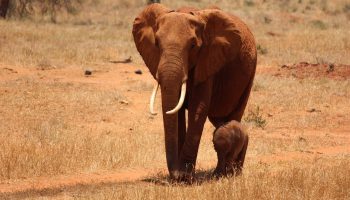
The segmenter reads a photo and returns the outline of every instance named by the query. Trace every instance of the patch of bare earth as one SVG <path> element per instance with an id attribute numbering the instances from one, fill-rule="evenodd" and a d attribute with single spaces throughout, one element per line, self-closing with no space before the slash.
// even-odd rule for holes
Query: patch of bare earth
<path id="1" fill-rule="evenodd" d="M 300 63 L 289 65 L 283 65 L 280 67 L 264 67 L 263 69 L 259 69 L 262 74 L 271 74 L 276 77 L 294 77 L 299 79 L 312 78 L 320 79 L 321 78 L 327 78 L 337 80 L 343 80 L 350 79 L 350 65 L 342 64 L 314 64 L 306 62 L 300 62 Z"/>
<path id="2" fill-rule="evenodd" d="M 5 195 L 27 193 L 38 193 L 48 191 L 48 190 L 53 191 L 76 187 L 78 186 L 99 185 L 113 183 L 131 182 L 139 180 L 145 177 L 154 171 L 150 169 L 129 169 L 127 170 L 121 170 L 117 172 L 109 171 L 103 171 L 91 173 L 84 173 L 72 175 L 66 175 L 50 177 L 42 177 L 23 180 L 12 180 L 7 183 L 0 184 L 0 195 Z"/>

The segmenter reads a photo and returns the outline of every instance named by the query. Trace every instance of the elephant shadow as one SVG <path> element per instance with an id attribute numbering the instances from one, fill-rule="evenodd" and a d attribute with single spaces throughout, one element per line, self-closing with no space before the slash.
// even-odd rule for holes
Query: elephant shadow
<path id="1" fill-rule="evenodd" d="M 177 185 L 181 186 L 181 185 L 185 186 L 190 184 L 183 182 L 176 182 L 172 181 L 168 175 L 163 173 L 159 173 L 150 176 L 142 180 L 141 181 L 154 184 L 156 185 L 165 186 L 173 186 Z M 205 169 L 200 169 L 196 170 L 195 178 L 192 184 L 193 185 L 200 185 L 204 183 L 215 181 L 220 179 L 214 176 L 213 177 L 214 168 L 210 169 L 203 170 Z"/>

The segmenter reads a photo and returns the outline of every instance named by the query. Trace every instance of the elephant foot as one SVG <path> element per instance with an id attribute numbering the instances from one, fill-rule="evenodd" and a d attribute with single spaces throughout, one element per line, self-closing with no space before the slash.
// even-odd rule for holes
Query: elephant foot
<path id="1" fill-rule="evenodd" d="M 188 184 L 190 185 L 196 182 L 196 180 L 194 174 L 195 173 L 189 173 L 183 172 L 179 180 L 180 183 Z"/>
<path id="2" fill-rule="evenodd" d="M 176 182 L 180 177 L 180 172 L 177 170 L 173 170 L 175 171 L 172 171 L 168 174 L 170 174 L 170 178 L 171 182 Z"/>
<path id="3" fill-rule="evenodd" d="M 242 173 L 242 167 L 238 166 L 240 165 L 232 164 L 230 164 L 226 167 L 227 171 L 227 175 L 230 176 L 240 176 Z"/>
<path id="4" fill-rule="evenodd" d="M 225 176 L 224 172 L 221 170 L 217 168 L 216 168 L 213 173 L 212 176 L 214 178 L 218 179 L 224 176 Z"/>
<path id="5" fill-rule="evenodd" d="M 195 173 L 193 165 L 192 164 L 190 168 L 189 165 L 185 165 L 188 167 L 181 167 L 179 172 L 178 170 L 177 173 L 174 173 L 170 174 L 170 178 L 172 182 L 172 183 L 189 184 L 193 184 L 195 181 Z"/>
<path id="6" fill-rule="evenodd" d="M 172 184 L 193 184 L 195 181 L 194 173 L 188 173 L 181 171 L 174 171 L 170 173 L 170 178 L 169 182 Z"/>
<path id="7" fill-rule="evenodd" d="M 194 176 L 187 174 L 182 174 L 175 178 L 174 177 L 170 177 L 170 181 L 169 179 L 170 184 L 184 184 L 191 185 L 196 182 L 196 180 Z"/>

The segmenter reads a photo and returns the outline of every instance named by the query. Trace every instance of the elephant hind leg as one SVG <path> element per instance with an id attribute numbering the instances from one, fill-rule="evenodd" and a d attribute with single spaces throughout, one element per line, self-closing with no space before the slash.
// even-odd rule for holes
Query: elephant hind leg
<path id="1" fill-rule="evenodd" d="M 247 149 L 248 145 L 248 137 L 246 137 L 242 146 L 242 148 L 240 152 L 235 152 L 233 151 L 227 154 L 226 161 L 226 170 L 228 175 L 239 175 L 241 174 L 244 162 Z"/>
<path id="2" fill-rule="evenodd" d="M 239 103 L 236 107 L 236 108 L 233 112 L 232 111 L 228 117 L 227 121 L 235 120 L 239 122 L 240 122 L 244 112 L 250 95 L 251 89 L 253 84 L 254 76 L 253 76 L 249 82 L 241 97 L 239 101 Z"/>
<path id="3" fill-rule="evenodd" d="M 253 84 L 254 76 L 253 76 L 249 82 L 242 95 L 237 106 L 236 107 L 231 113 L 224 117 L 214 117 L 209 115 L 208 117 L 210 121 L 215 127 L 216 128 L 218 128 L 224 124 L 230 121 L 235 120 L 239 122 L 240 122 L 244 112 L 250 95 L 251 89 Z"/>
<path id="4" fill-rule="evenodd" d="M 219 151 L 217 153 L 218 163 L 217 161 L 217 166 L 213 173 L 214 176 L 217 177 L 225 176 L 226 174 L 226 156 L 225 152 Z"/>
<path id="5" fill-rule="evenodd" d="M 235 162 L 235 167 L 234 165 L 236 172 L 236 174 L 239 175 L 241 174 L 245 159 L 247 149 L 249 141 L 249 139 L 247 135 L 246 138 L 244 142 L 244 144 L 240 153 L 239 153 Z"/>

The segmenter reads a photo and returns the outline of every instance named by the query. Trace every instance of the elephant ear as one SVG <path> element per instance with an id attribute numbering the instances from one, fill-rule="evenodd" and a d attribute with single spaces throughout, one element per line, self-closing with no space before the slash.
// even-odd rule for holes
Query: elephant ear
<path id="1" fill-rule="evenodd" d="M 228 63 L 236 59 L 242 45 L 241 34 L 238 28 L 235 24 L 230 16 L 222 11 L 217 9 L 208 9 L 195 12 L 199 19 L 203 21 L 205 25 L 202 35 L 203 44 L 201 49 L 199 53 L 197 63 L 195 69 L 195 83 L 197 84 L 206 80 L 211 76 L 218 72 Z"/>
<path id="2" fill-rule="evenodd" d="M 160 50 L 156 47 L 155 42 L 156 19 L 162 15 L 171 11 L 171 10 L 160 4 L 151 4 L 144 9 L 134 20 L 132 33 L 133 35 L 135 44 L 138 51 L 142 57 L 146 65 L 149 69 L 154 78 L 156 78 L 156 74 L 159 61 L 160 57 Z"/>

